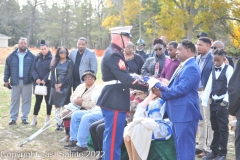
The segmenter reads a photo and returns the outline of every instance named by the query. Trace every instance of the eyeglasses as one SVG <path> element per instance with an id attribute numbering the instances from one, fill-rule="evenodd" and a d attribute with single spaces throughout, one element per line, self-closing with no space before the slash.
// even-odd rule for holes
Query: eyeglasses
<path id="1" fill-rule="evenodd" d="M 216 49 L 218 48 L 214 46 L 210 47 L 210 48 L 215 50 Z"/>
<path id="2" fill-rule="evenodd" d="M 136 44 L 139 46 L 145 46 L 142 44 Z"/>
<path id="3" fill-rule="evenodd" d="M 159 50 L 160 51 L 163 49 L 161 48 L 157 48 L 153 50 L 157 51 Z"/>
<path id="4" fill-rule="evenodd" d="M 94 78 L 90 76 L 88 76 L 90 77 L 86 76 L 82 79 L 87 80 L 87 79 L 90 80 Z"/>
<path id="5" fill-rule="evenodd" d="M 65 51 L 60 51 L 59 54 L 67 54 L 67 52 Z"/>

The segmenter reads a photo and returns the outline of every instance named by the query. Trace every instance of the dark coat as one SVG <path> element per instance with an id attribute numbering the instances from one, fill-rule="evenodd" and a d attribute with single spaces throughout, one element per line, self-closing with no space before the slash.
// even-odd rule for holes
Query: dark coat
<path id="1" fill-rule="evenodd" d="M 228 86 L 229 102 L 228 110 L 230 115 L 235 116 L 237 112 L 240 113 L 238 112 L 240 108 L 240 82 L 239 84 L 240 80 L 240 59 L 237 64 L 234 72 L 229 82 Z"/>
<path id="2" fill-rule="evenodd" d="M 233 67 L 234 69 L 234 64 L 233 60 L 230 56 L 226 56 L 227 60 L 229 61 L 229 65 Z"/>
<path id="3" fill-rule="evenodd" d="M 114 80 L 118 80 L 122 83 L 107 85 L 105 85 L 97 102 L 97 105 L 104 108 L 112 110 L 116 110 L 125 112 L 129 112 L 130 108 L 130 92 L 129 88 L 138 89 L 138 90 L 147 91 L 148 89 L 149 88 L 145 85 L 139 82 L 132 77 L 131 77 L 127 68 L 127 65 L 123 55 L 121 52 L 121 48 L 114 44 L 111 44 L 105 51 L 101 64 L 102 76 L 102 80 L 105 82 Z"/>
<path id="4" fill-rule="evenodd" d="M 50 51 L 49 51 L 45 57 L 44 59 L 42 54 L 39 54 L 36 58 L 33 63 L 32 70 L 32 76 L 34 80 L 34 85 L 36 85 L 36 81 L 37 79 L 44 80 L 46 82 L 46 86 L 50 87 L 50 80 L 48 79 L 50 72 L 50 64 L 52 59 L 52 55 Z"/>
<path id="5" fill-rule="evenodd" d="M 212 70 L 213 62 L 213 57 L 212 53 L 209 53 L 205 60 L 205 61 L 202 72 L 201 73 L 201 83 L 204 89 L 206 87 L 208 80 Z M 198 55 L 196 59 L 196 61 L 199 65 L 200 57 L 202 55 Z"/>
<path id="6" fill-rule="evenodd" d="M 7 57 L 5 65 L 4 74 L 4 82 L 8 82 L 10 77 L 10 85 L 14 86 L 18 86 L 19 84 L 19 59 L 17 53 L 18 49 L 17 49 Z M 31 68 L 35 58 L 35 55 L 32 53 L 27 49 L 27 52 L 25 56 L 24 57 L 23 75 L 23 84 L 28 84 L 32 83 L 33 78 L 32 80 Z"/>

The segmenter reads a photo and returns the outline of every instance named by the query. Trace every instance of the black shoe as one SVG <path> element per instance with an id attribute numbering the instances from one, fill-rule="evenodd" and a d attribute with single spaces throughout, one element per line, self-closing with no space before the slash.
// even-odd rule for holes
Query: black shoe
<path id="1" fill-rule="evenodd" d="M 64 147 L 65 149 L 77 146 L 77 144 L 76 146 L 77 141 L 70 141 L 70 143 L 66 145 L 64 145 Z"/>
<path id="2" fill-rule="evenodd" d="M 79 152 L 77 153 L 82 152 L 88 150 L 88 148 L 86 147 L 82 147 L 76 146 L 73 148 L 68 149 L 72 152 Z"/>
<path id="3" fill-rule="evenodd" d="M 30 123 L 26 120 L 22 120 L 22 123 L 24 124 L 28 124 Z"/>
<path id="4" fill-rule="evenodd" d="M 9 121 L 9 125 L 15 125 L 16 123 L 15 119 L 14 121 L 13 119 L 10 123 Z"/>
<path id="5" fill-rule="evenodd" d="M 202 160 L 212 160 L 216 158 L 217 156 L 218 158 L 218 154 L 216 154 L 212 152 L 206 155 L 207 156 L 202 157 Z"/>
<path id="6" fill-rule="evenodd" d="M 226 160 L 226 156 L 219 156 L 214 159 L 215 160 Z"/>
<path id="7" fill-rule="evenodd" d="M 197 155 L 203 152 L 204 151 L 196 148 L 195 153 Z"/>

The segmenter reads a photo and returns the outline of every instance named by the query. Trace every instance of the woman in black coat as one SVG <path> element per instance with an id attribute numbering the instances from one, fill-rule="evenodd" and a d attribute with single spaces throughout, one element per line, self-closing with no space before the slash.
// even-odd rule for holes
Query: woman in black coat
<path id="1" fill-rule="evenodd" d="M 51 113 L 52 107 L 53 106 L 48 104 L 49 99 L 50 91 L 51 86 L 50 81 L 48 78 L 50 73 L 50 63 L 52 59 L 52 55 L 50 50 L 49 50 L 48 46 L 45 42 L 45 40 L 41 40 L 41 44 L 40 48 L 41 50 L 40 52 L 35 59 L 32 68 L 32 76 L 34 80 L 34 90 L 36 85 L 43 85 L 47 86 L 47 94 L 48 95 L 44 96 L 45 100 L 47 113 L 45 121 L 46 124 L 49 121 Z M 34 107 L 33 117 L 31 125 L 36 125 L 37 123 L 37 116 L 40 109 L 43 97 L 42 95 L 35 95 L 36 99 Z"/>

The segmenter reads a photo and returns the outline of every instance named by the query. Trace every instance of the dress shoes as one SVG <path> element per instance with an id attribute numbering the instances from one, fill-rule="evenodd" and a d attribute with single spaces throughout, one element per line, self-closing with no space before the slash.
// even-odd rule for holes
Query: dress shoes
<path id="1" fill-rule="evenodd" d="M 65 149 L 71 148 L 77 146 L 77 144 L 76 146 L 77 141 L 70 141 L 69 144 L 65 145 L 64 146 Z"/>
<path id="2" fill-rule="evenodd" d="M 13 120 L 9 122 L 9 125 L 15 125 L 17 123 L 15 122 L 17 121 Z"/>
<path id="3" fill-rule="evenodd" d="M 79 152 L 77 153 L 82 152 L 88 150 L 88 148 L 86 147 L 82 147 L 76 146 L 73 148 L 68 149 L 72 152 Z"/>
<path id="4" fill-rule="evenodd" d="M 214 159 L 215 160 L 226 160 L 226 156 L 219 156 Z"/>
<path id="5" fill-rule="evenodd" d="M 217 156 L 218 158 L 218 154 L 213 153 L 212 151 L 210 154 L 209 152 L 206 156 L 202 157 L 202 160 L 214 160 Z"/>
<path id="6" fill-rule="evenodd" d="M 22 120 L 22 123 L 24 124 L 28 124 L 30 123 L 26 120 Z"/>

